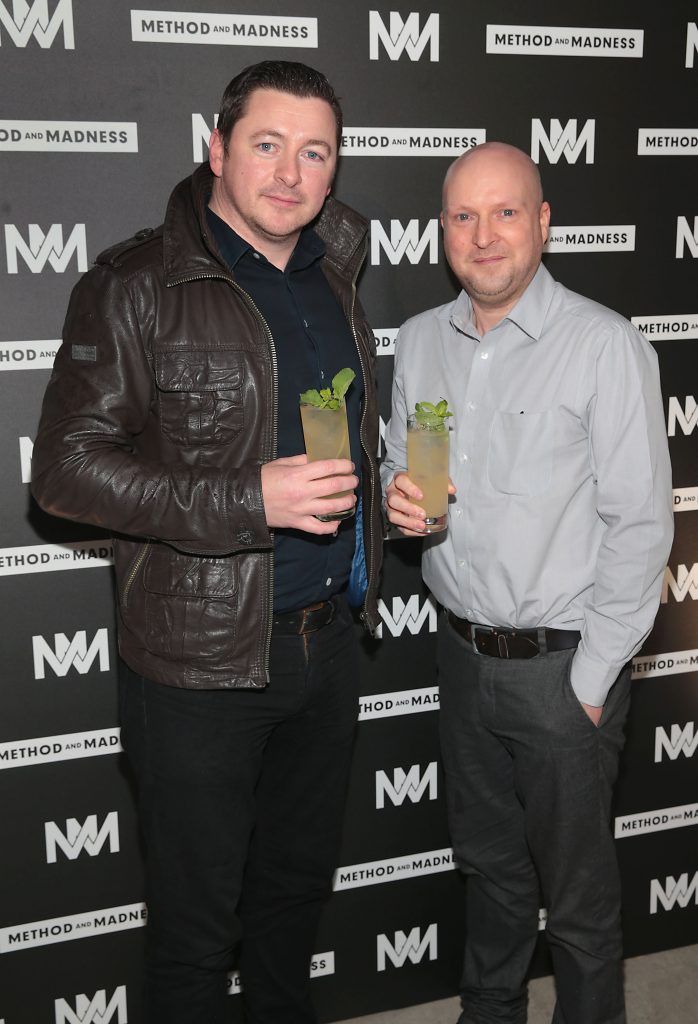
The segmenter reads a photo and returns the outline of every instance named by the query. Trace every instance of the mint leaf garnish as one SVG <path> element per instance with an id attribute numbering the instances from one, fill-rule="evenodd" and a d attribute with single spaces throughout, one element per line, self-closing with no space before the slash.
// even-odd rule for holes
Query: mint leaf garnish
<path id="1" fill-rule="evenodd" d="M 452 412 L 448 410 L 448 401 L 442 398 L 436 405 L 429 402 L 417 402 L 415 406 L 415 418 L 420 425 L 437 430 L 446 430 L 445 419 L 454 416 Z"/>
<path id="2" fill-rule="evenodd" d="M 324 388 L 319 391 L 312 389 L 300 394 L 300 403 L 334 411 L 339 409 L 348 390 L 356 375 L 351 368 L 343 368 L 332 378 L 332 388 Z"/>

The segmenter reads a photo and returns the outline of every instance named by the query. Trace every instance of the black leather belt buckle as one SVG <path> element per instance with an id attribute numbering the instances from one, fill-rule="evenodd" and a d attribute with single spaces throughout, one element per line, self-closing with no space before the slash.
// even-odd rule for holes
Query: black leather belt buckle
<path id="1" fill-rule="evenodd" d="M 530 636 L 510 631 L 503 631 L 495 629 L 488 630 L 480 627 L 473 627 L 473 642 L 479 653 L 502 659 L 528 659 L 537 656 L 540 651 L 538 642 Z"/>

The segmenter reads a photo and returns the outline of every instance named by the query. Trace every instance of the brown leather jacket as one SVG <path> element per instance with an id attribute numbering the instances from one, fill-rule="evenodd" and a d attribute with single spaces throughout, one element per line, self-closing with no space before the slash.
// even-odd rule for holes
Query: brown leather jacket
<path id="1" fill-rule="evenodd" d="M 263 317 L 223 264 L 208 233 L 204 210 L 211 187 L 211 171 L 204 165 L 172 191 L 164 223 L 104 252 L 72 292 L 61 346 L 46 394 L 33 459 L 33 492 L 40 505 L 52 514 L 97 525 L 117 533 L 114 543 L 121 655 L 134 670 L 153 680 L 190 688 L 263 687 L 267 683 L 272 604 L 273 538 L 265 520 L 260 469 L 276 454 L 277 376 L 273 340 Z M 321 266 L 352 327 L 363 370 L 365 395 L 362 419 L 364 536 L 369 586 L 361 617 L 372 632 L 378 623 L 376 595 L 381 553 L 380 487 L 376 468 L 378 417 L 373 373 L 374 339 L 355 298 L 355 282 L 366 251 L 367 223 L 353 211 L 329 197 L 314 227 L 328 247 Z"/>

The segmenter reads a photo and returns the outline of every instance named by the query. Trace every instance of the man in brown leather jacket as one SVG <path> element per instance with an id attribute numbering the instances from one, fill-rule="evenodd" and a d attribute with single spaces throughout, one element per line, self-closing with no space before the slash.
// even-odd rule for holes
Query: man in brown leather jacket
<path id="1" fill-rule="evenodd" d="M 356 640 L 347 598 L 362 605 L 366 627 L 376 626 L 381 530 L 376 471 L 377 409 L 372 372 L 374 340 L 355 298 L 355 282 L 366 252 L 366 221 L 329 196 L 342 130 L 341 108 L 325 76 L 301 64 L 270 60 L 244 70 L 226 87 L 207 165 L 174 188 L 163 224 L 105 252 L 74 289 L 34 451 L 34 496 L 48 512 L 114 530 L 119 629 L 122 740 L 137 777 L 147 860 L 146 1004 L 148 1024 L 213 1024 L 227 1019 L 226 977 L 241 939 L 242 982 L 249 1024 L 312 1024 L 308 977 L 317 923 L 336 864 L 344 795 L 358 705 Z M 347 396 L 351 458 L 307 463 L 298 409 L 299 392 L 327 387 L 343 366 L 357 374 Z M 356 505 L 356 515 L 340 521 L 325 518 Z"/>

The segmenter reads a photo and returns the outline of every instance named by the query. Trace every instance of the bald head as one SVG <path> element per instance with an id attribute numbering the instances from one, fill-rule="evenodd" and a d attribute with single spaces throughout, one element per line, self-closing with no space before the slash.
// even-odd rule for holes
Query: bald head
<path id="1" fill-rule="evenodd" d="M 489 329 L 510 310 L 522 295 L 538 269 L 548 231 L 550 211 L 547 203 L 542 201 L 542 187 L 537 167 L 527 154 L 512 146 L 498 142 L 489 142 L 474 148 L 451 164 L 444 182 L 441 220 L 444 231 L 444 248 L 449 264 L 472 301 L 479 326 Z"/>
<path id="2" fill-rule="evenodd" d="M 476 146 L 458 158 L 449 166 L 444 180 L 442 198 L 442 208 L 447 210 L 449 186 L 465 168 L 484 178 L 495 170 L 507 169 L 519 177 L 522 186 L 530 196 L 532 201 L 539 205 L 543 202 L 543 189 L 538 167 L 528 154 L 514 146 L 502 142 L 492 141 Z"/>

